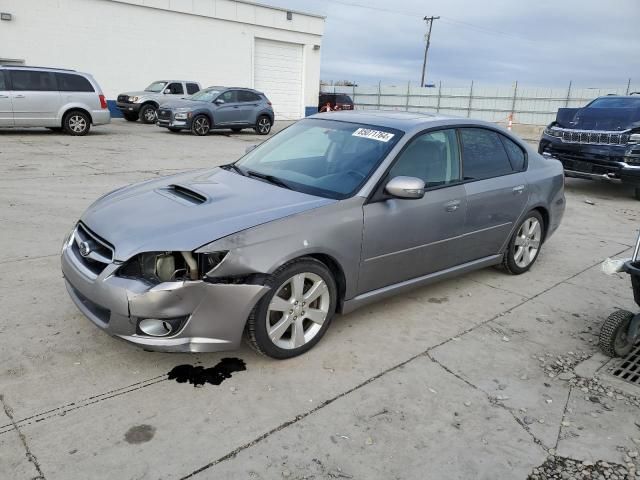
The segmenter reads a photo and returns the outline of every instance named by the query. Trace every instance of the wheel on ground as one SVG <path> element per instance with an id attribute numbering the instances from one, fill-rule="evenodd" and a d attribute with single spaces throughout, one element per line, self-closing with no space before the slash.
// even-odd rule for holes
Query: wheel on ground
<path id="1" fill-rule="evenodd" d="M 289 262 L 278 269 L 266 283 L 271 289 L 255 306 L 249 317 L 246 330 L 248 342 L 258 352 L 277 359 L 287 359 L 301 354 L 312 348 L 321 338 L 328 328 L 335 312 L 337 301 L 337 288 L 332 273 L 323 263 L 313 258 L 306 257 Z"/>
<path id="2" fill-rule="evenodd" d="M 85 135 L 89 132 L 91 123 L 90 117 L 86 113 L 79 111 L 71 111 L 64 115 L 62 128 L 66 133 L 75 136 L 81 136 Z"/>
<path id="3" fill-rule="evenodd" d="M 207 116 L 203 115 L 198 115 L 192 120 L 191 130 L 194 135 L 203 136 L 208 134 L 210 130 L 211 126 L 210 120 Z"/>
<path id="4" fill-rule="evenodd" d="M 636 200 L 640 200 L 640 187 L 636 187 L 634 190 L 634 197 Z"/>
<path id="5" fill-rule="evenodd" d="M 147 105 L 143 105 L 139 112 L 139 118 L 143 123 L 148 124 L 155 123 L 156 119 L 156 106 L 149 104 L 145 104 Z"/>
<path id="6" fill-rule="evenodd" d="M 133 122 L 138 120 L 138 113 L 134 112 L 123 112 L 123 116 L 127 122 L 128 121 Z"/>
<path id="7" fill-rule="evenodd" d="M 232 132 L 237 133 L 241 132 L 242 129 L 240 128 L 232 128 L 232 130 L 231 128 Z"/>
<path id="8" fill-rule="evenodd" d="M 173 133 L 178 133 L 182 130 L 179 128 L 169 127 L 168 130 Z"/>
<path id="9" fill-rule="evenodd" d="M 260 135 L 266 135 L 270 132 L 272 125 L 271 119 L 267 115 L 263 115 L 258 118 L 254 130 Z"/>
<path id="10" fill-rule="evenodd" d="M 612 357 L 619 356 L 625 356 L 629 354 L 633 347 L 633 341 L 628 336 L 629 325 L 634 316 L 634 313 L 624 310 L 617 310 L 608 317 L 601 328 L 599 336 L 599 345 L 603 353 Z"/>
<path id="11" fill-rule="evenodd" d="M 510 273 L 516 275 L 521 274 L 529 270 L 536 260 L 540 250 L 544 233 L 544 223 L 541 214 L 534 210 L 527 214 L 515 231 L 509 243 L 503 259 L 503 267 Z"/>

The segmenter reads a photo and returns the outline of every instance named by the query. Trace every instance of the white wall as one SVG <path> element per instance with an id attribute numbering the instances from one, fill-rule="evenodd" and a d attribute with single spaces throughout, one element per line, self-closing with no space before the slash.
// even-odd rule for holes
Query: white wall
<path id="1" fill-rule="evenodd" d="M 253 49 L 255 37 L 298 43 L 304 45 L 304 106 L 317 106 L 320 64 L 320 50 L 314 50 L 312 46 L 321 44 L 324 18 L 294 12 L 292 21 L 286 20 L 286 11 L 232 0 L 2 0 L 0 10 L 13 14 L 13 21 L 0 21 L 0 59 L 24 59 L 28 65 L 68 68 L 91 73 L 102 87 L 108 99 L 114 99 L 119 92 L 143 88 L 153 80 L 172 77 L 199 81 L 202 85 L 253 86 Z M 178 13 L 167 8 L 189 13 Z"/>

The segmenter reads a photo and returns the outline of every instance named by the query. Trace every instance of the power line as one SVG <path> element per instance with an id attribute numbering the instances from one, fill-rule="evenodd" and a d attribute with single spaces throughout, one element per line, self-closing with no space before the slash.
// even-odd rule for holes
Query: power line
<path id="1" fill-rule="evenodd" d="M 426 35 L 426 43 L 425 47 L 423 64 L 422 69 L 422 75 L 420 85 L 423 88 L 425 84 L 425 78 L 427 58 L 428 50 L 430 45 L 430 41 L 433 23 L 433 21 L 440 18 L 439 16 L 434 16 L 428 17 L 426 16 L 422 19 L 428 23 L 428 32 Z"/>

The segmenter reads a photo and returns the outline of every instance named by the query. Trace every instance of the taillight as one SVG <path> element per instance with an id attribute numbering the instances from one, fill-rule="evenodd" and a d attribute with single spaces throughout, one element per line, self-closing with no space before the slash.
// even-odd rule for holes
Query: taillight
<path id="1" fill-rule="evenodd" d="M 103 109 L 107 109 L 108 107 L 107 102 L 104 95 L 100 94 L 102 95 L 99 95 L 100 102 L 102 110 Z"/>

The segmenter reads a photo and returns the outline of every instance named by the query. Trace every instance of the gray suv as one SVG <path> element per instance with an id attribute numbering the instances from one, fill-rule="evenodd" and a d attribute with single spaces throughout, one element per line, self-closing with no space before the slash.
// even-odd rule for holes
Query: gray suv
<path id="1" fill-rule="evenodd" d="M 201 87 L 199 83 L 193 81 L 175 80 L 161 80 L 153 82 L 142 91 L 132 91 L 119 94 L 117 98 L 117 106 L 120 110 L 127 121 L 135 121 L 139 119 L 141 122 L 149 124 L 156 122 L 156 111 L 159 106 L 167 101 L 188 96 L 200 91 Z"/>
<path id="2" fill-rule="evenodd" d="M 223 87 L 217 86 L 207 88 L 187 98 L 166 103 L 157 110 L 157 122 L 158 126 L 167 128 L 174 133 L 183 130 L 191 131 L 195 135 L 207 135 L 211 129 L 230 129 L 236 133 L 245 128 L 253 128 L 259 135 L 265 135 L 269 133 L 274 122 L 274 112 L 271 103 L 264 93 L 249 88 Z"/>
<path id="3" fill-rule="evenodd" d="M 55 131 L 62 131 L 75 136 L 86 135 L 92 125 L 108 124 L 111 118 L 105 97 L 100 87 L 91 75 L 70 70 L 37 67 L 15 66 L 0 66 L 0 127 L 46 127 Z"/>

